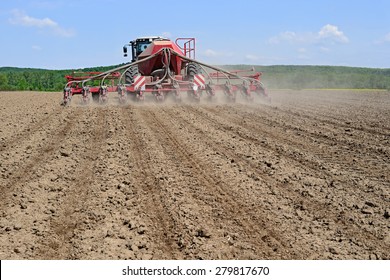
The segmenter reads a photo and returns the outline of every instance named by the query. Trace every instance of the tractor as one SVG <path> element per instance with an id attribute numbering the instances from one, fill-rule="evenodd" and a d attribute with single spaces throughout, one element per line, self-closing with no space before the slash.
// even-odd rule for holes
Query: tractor
<path id="1" fill-rule="evenodd" d="M 66 76 L 67 82 L 64 91 L 63 104 L 67 106 L 74 94 L 82 94 L 82 103 L 88 103 L 91 98 L 101 103 L 107 102 L 109 92 L 117 92 L 121 104 L 130 99 L 138 101 L 144 101 L 146 95 L 152 95 L 157 102 L 161 102 L 171 95 L 179 103 L 182 99 L 182 92 L 186 93 L 191 101 L 200 102 L 202 95 L 206 95 L 208 100 L 215 98 L 217 92 L 222 92 L 229 101 L 234 102 L 239 92 L 245 99 L 251 101 L 254 97 L 253 93 L 268 99 L 266 91 L 260 80 L 261 74 L 253 69 L 236 71 L 227 71 L 218 67 L 203 63 L 195 59 L 195 38 L 177 38 L 174 42 L 169 39 L 157 36 L 140 37 L 123 46 L 124 57 L 128 56 L 128 48 L 131 47 L 131 62 L 105 72 L 74 73 Z M 255 72 L 248 75 L 242 75 L 244 72 Z"/>

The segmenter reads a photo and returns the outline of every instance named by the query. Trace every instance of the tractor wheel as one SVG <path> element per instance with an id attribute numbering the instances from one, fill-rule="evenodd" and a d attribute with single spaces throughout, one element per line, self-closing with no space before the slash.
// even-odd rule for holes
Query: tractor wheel
<path id="1" fill-rule="evenodd" d="M 126 71 L 125 76 L 125 83 L 130 85 L 134 83 L 134 79 L 138 74 L 139 76 L 138 67 L 139 66 L 135 65 Z"/>
<path id="2" fill-rule="evenodd" d="M 195 75 L 201 73 L 201 68 L 198 64 L 191 62 L 189 62 L 187 68 L 187 77 L 189 81 L 193 81 Z"/>

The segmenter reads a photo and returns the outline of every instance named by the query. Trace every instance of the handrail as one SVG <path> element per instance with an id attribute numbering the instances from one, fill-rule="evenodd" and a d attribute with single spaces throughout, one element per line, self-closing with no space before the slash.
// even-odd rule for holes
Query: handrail
<path id="1" fill-rule="evenodd" d="M 195 59 L 195 38 L 177 38 L 175 42 L 175 43 L 183 52 L 185 56 L 191 59 Z M 180 44 L 178 43 L 181 41 L 185 41 L 184 43 Z"/>

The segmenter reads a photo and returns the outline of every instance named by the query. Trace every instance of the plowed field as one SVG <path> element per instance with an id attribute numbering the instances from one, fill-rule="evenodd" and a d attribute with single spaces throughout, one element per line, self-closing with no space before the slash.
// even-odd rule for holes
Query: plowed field
<path id="1" fill-rule="evenodd" d="M 60 107 L 61 93 L 0 93 L 0 259 L 390 259 L 390 94 L 385 92 L 345 91 L 273 91 L 271 104 L 219 103 L 205 103 L 157 104 L 153 103 L 117 105 L 114 94 L 109 105 L 79 106 L 76 96 L 68 108 Z"/>

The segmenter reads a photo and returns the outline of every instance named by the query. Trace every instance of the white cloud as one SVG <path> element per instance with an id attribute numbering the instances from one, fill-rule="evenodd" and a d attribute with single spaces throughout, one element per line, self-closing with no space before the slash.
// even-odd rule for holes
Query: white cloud
<path id="1" fill-rule="evenodd" d="M 204 53 L 205 56 L 208 57 L 215 57 L 219 55 L 219 53 L 211 49 L 207 49 Z"/>
<path id="2" fill-rule="evenodd" d="M 373 42 L 376 44 L 381 44 L 390 43 L 390 33 L 388 33 L 380 39 Z"/>
<path id="3" fill-rule="evenodd" d="M 235 55 L 231 52 L 221 51 L 217 51 L 210 49 L 206 49 L 203 53 L 203 55 L 210 58 L 221 57 L 231 57 Z"/>
<path id="4" fill-rule="evenodd" d="M 198 52 L 197 55 L 197 59 L 204 62 L 214 64 L 234 64 L 237 58 L 237 57 L 234 52 L 232 52 L 224 50 L 219 50 L 217 51 L 213 49 L 206 49 L 206 50 Z"/>
<path id="5" fill-rule="evenodd" d="M 48 18 L 40 19 L 34 18 L 27 15 L 23 12 L 15 9 L 12 12 L 13 17 L 9 20 L 11 24 L 18 25 L 36 27 L 40 28 L 47 27 L 54 27 L 58 26 L 58 24 L 52 20 Z"/>
<path id="6" fill-rule="evenodd" d="M 347 43 L 350 41 L 349 40 L 344 34 L 342 31 L 340 31 L 338 27 L 334 25 L 328 24 L 324 26 L 321 29 L 318 33 L 318 38 L 321 39 L 328 39 L 336 41 L 343 43 Z"/>
<path id="7" fill-rule="evenodd" d="M 281 33 L 277 36 L 271 38 L 270 41 L 272 43 L 278 44 L 279 43 L 282 41 L 295 41 L 296 39 L 296 34 L 295 32 L 287 31 L 282 33 Z"/>
<path id="8" fill-rule="evenodd" d="M 257 56 L 252 54 L 249 54 L 245 55 L 245 58 L 248 60 L 252 61 L 256 61 L 260 60 L 260 57 Z"/>
<path id="9" fill-rule="evenodd" d="M 306 53 L 307 51 L 307 49 L 303 48 L 299 48 L 297 51 L 300 53 Z"/>
<path id="10" fill-rule="evenodd" d="M 305 33 L 299 33 L 290 31 L 286 31 L 281 33 L 280 34 L 269 39 L 269 43 L 274 44 L 278 44 L 284 42 L 290 43 L 293 44 L 308 44 L 313 43 L 316 41 L 316 37 L 314 33 L 307 32 Z"/>
<path id="11" fill-rule="evenodd" d="M 320 47 L 320 51 L 324 53 L 326 53 L 330 52 L 330 49 L 326 47 Z"/>
<path id="12" fill-rule="evenodd" d="M 172 36 L 171 32 L 165 31 L 166 32 L 162 32 L 162 37 L 167 38 L 171 38 Z"/>
<path id="13" fill-rule="evenodd" d="M 344 34 L 336 25 L 327 24 L 321 28 L 319 32 L 296 32 L 290 31 L 282 32 L 276 36 L 272 37 L 267 41 L 271 44 L 279 44 L 283 42 L 294 44 L 311 44 L 328 42 L 335 43 L 348 43 L 349 39 Z"/>
<path id="14" fill-rule="evenodd" d="M 28 15 L 24 12 L 15 8 L 12 12 L 11 10 L 12 17 L 8 20 L 11 24 L 29 27 L 34 27 L 43 30 L 50 30 L 54 34 L 58 36 L 65 37 L 71 37 L 75 35 L 73 30 L 62 28 L 58 23 L 47 17 L 42 19 L 32 17 Z"/>
<path id="15" fill-rule="evenodd" d="M 386 42 L 390 42 L 390 33 L 389 33 L 385 35 L 384 40 Z"/>
<path id="16" fill-rule="evenodd" d="M 36 51 L 40 51 L 43 49 L 41 47 L 37 45 L 33 45 L 32 48 L 32 49 Z"/>

